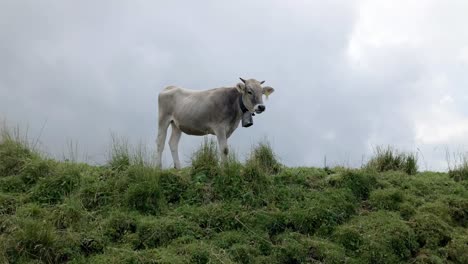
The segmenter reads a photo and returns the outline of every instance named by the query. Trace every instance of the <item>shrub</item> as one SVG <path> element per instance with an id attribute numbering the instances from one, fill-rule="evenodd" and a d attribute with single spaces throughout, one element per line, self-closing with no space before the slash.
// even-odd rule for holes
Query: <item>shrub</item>
<path id="1" fill-rule="evenodd" d="M 416 174 L 418 169 L 417 164 L 417 156 L 412 153 L 401 153 L 389 146 L 385 148 L 380 146 L 375 149 L 375 155 L 369 161 L 366 166 L 367 169 L 375 170 L 379 172 L 390 171 L 390 170 L 399 171 L 403 171 L 410 175 Z"/>

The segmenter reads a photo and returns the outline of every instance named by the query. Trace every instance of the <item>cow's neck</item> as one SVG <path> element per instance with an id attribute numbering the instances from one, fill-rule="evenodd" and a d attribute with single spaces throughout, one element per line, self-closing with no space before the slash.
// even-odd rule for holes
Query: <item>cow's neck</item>
<path id="1" fill-rule="evenodd" d="M 240 94 L 239 99 L 239 107 L 241 111 L 241 115 L 242 127 L 249 127 L 253 125 L 253 120 L 252 118 L 253 114 L 251 114 L 249 110 L 246 107 L 243 101 L 243 97 L 242 94 Z"/>
<path id="2" fill-rule="evenodd" d="M 242 94 L 241 94 L 239 98 L 239 105 L 241 110 L 243 114 L 247 112 L 249 112 L 249 111 L 246 107 L 243 101 Z"/>

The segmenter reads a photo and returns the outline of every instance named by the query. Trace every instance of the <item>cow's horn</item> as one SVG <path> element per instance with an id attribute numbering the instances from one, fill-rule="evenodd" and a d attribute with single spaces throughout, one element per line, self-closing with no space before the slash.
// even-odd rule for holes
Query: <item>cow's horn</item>
<path id="1" fill-rule="evenodd" d="M 242 78 L 240 76 L 240 79 L 245 85 L 246 81 Z"/>
<path id="2" fill-rule="evenodd" d="M 264 80 L 259 83 L 261 84 L 265 83 L 265 80 Z"/>

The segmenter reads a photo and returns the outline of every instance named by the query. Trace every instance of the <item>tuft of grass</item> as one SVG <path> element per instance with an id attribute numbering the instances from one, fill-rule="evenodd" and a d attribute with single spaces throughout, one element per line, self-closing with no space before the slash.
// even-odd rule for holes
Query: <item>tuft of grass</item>
<path id="1" fill-rule="evenodd" d="M 164 210 L 166 203 L 164 195 L 160 185 L 160 180 L 159 169 L 140 166 L 131 166 L 129 169 L 129 173 L 133 175 L 135 181 L 130 183 L 127 190 L 126 189 L 125 198 L 126 204 L 129 208 L 134 209 L 144 214 L 158 215 Z"/>
<path id="2" fill-rule="evenodd" d="M 118 171 L 122 171 L 127 169 L 131 164 L 131 157 L 128 142 L 126 139 L 119 139 L 116 135 L 112 135 L 112 140 L 110 156 L 108 162 L 108 166 L 112 169 Z"/>
<path id="3" fill-rule="evenodd" d="M 448 175 L 453 179 L 456 181 L 464 181 L 468 180 L 468 156 L 466 155 L 460 155 L 459 162 L 453 165 L 453 167 L 452 167 L 449 162 L 449 168 Z"/>
<path id="4" fill-rule="evenodd" d="M 373 170 L 380 172 L 389 171 L 403 171 L 410 175 L 415 175 L 418 170 L 417 160 L 418 161 L 417 155 L 413 153 L 402 153 L 393 148 L 389 146 L 385 147 L 379 146 L 376 147 L 374 157 L 371 158 L 365 167 L 368 169 Z"/>
<path id="5" fill-rule="evenodd" d="M 38 202 L 43 203 L 55 204 L 63 200 L 64 197 L 69 195 L 79 186 L 81 177 L 80 172 L 80 167 L 65 163 L 61 165 L 56 167 L 56 171 L 51 175 L 44 178 L 40 178 L 38 182 L 31 191 L 31 199 Z"/>
<path id="6" fill-rule="evenodd" d="M 224 170 L 220 177 L 215 182 L 216 190 L 221 193 L 222 198 L 241 200 L 244 205 L 255 206 L 260 206 L 265 204 L 265 197 L 271 187 L 271 180 L 262 168 L 259 163 L 251 162 L 243 166 L 235 160 L 230 162 L 224 166 Z"/>
<path id="7" fill-rule="evenodd" d="M 61 230 L 69 228 L 73 228 L 78 231 L 81 227 L 81 223 L 85 220 L 85 213 L 84 209 L 78 199 L 74 197 L 69 198 L 65 199 L 65 201 L 61 204 L 51 210 L 50 218 L 50 222 L 52 222 L 57 229 Z"/>
<path id="8" fill-rule="evenodd" d="M 198 150 L 193 154 L 192 159 L 192 165 L 191 174 L 192 176 L 201 178 L 205 177 L 211 179 L 218 175 L 220 171 L 219 160 L 218 154 L 217 145 L 213 139 L 209 139 L 205 137 L 203 142 Z"/>
<path id="9" fill-rule="evenodd" d="M 333 231 L 335 227 L 341 224 L 350 218 L 356 211 L 356 200 L 350 191 L 344 189 L 336 190 L 330 189 L 332 190 L 326 190 L 320 193 L 316 192 L 309 195 L 304 203 L 299 206 L 295 206 L 287 211 L 287 226 L 289 226 L 295 231 L 305 234 L 315 234 L 328 235 Z"/>
<path id="10" fill-rule="evenodd" d="M 351 170 L 347 169 L 339 173 L 328 176 L 328 181 L 330 185 L 336 187 L 349 189 L 353 193 L 355 197 L 361 200 L 365 200 L 368 199 L 370 192 L 377 186 L 377 182 L 376 178 L 373 174 L 368 172 L 355 170 Z"/>
<path id="11" fill-rule="evenodd" d="M 360 259 L 360 263 L 397 263 L 409 260 L 413 254 L 418 248 L 417 238 L 413 230 L 402 221 L 397 213 L 391 212 L 377 211 L 379 212 L 372 212 L 366 215 L 356 217 L 349 222 L 343 225 L 338 227 L 334 235 L 336 241 L 345 247 L 350 253 L 352 252 L 356 257 Z"/>
<path id="12" fill-rule="evenodd" d="M 137 245 L 135 245 L 137 249 L 156 248 L 162 246 L 166 246 L 173 240 L 182 236 L 186 239 L 187 237 L 200 238 L 201 230 L 196 224 L 179 217 L 164 217 L 159 219 L 147 218 L 141 220 L 138 225 L 137 232 L 139 240 Z"/>
<path id="13" fill-rule="evenodd" d="M 273 263 L 346 263 L 352 259 L 345 255 L 345 249 L 341 246 L 332 242 L 321 239 L 320 238 L 312 237 L 293 232 L 287 232 L 275 238 L 274 255 L 275 259 L 269 261 Z"/>
<path id="14" fill-rule="evenodd" d="M 138 223 L 137 222 L 137 217 L 133 214 L 126 213 L 117 211 L 112 211 L 104 222 L 103 229 L 103 234 L 113 242 L 118 242 L 122 241 L 125 236 L 136 233 Z"/>
<path id="15" fill-rule="evenodd" d="M 19 174 L 25 164 L 30 160 L 39 156 L 35 151 L 34 152 L 26 140 L 22 139 L 17 132 L 14 136 L 9 130 L 3 129 L 0 132 L 0 177 L 15 175 Z"/>
<path id="16" fill-rule="evenodd" d="M 454 236 L 447 246 L 447 259 L 453 262 L 454 263 L 468 263 L 468 231 L 465 229 L 457 230 L 457 232 L 454 232 Z"/>
<path id="17" fill-rule="evenodd" d="M 421 247 L 425 247 L 431 249 L 436 249 L 440 247 L 444 247 L 451 241 L 451 237 L 452 229 L 450 226 L 435 215 L 430 213 L 417 213 L 414 217 L 410 219 L 409 224 L 415 232 L 418 242 Z"/>
<path id="18" fill-rule="evenodd" d="M 283 167 L 278 160 L 277 155 L 273 151 L 268 141 L 264 141 L 259 143 L 258 145 L 254 147 L 249 158 L 246 163 L 249 164 L 253 163 L 257 165 L 262 170 L 267 174 L 276 174 L 280 172 Z"/>
<path id="19" fill-rule="evenodd" d="M 369 202 L 372 208 L 376 210 L 384 210 L 397 211 L 400 209 L 400 205 L 404 200 L 404 196 L 403 192 L 398 189 L 394 188 L 388 188 L 384 189 L 379 189 L 372 192 L 370 196 Z"/>
<path id="20" fill-rule="evenodd" d="M 170 204 L 175 204 L 180 202 L 183 200 L 183 196 L 186 191 L 189 187 L 190 183 L 190 179 L 184 175 L 179 173 L 168 171 L 161 171 L 160 176 L 160 182 L 161 190 L 166 200 Z"/>
<path id="21" fill-rule="evenodd" d="M 19 203 L 18 198 L 14 196 L 0 193 L 0 215 L 7 215 L 14 214 Z"/>
<path id="22" fill-rule="evenodd" d="M 466 198 L 450 197 L 447 202 L 450 214 L 452 219 L 454 223 L 462 227 L 467 228 L 468 226 L 468 199 Z"/>
<path id="23" fill-rule="evenodd" d="M 41 263 L 62 263 L 71 259 L 77 252 L 73 250 L 77 245 L 77 238 L 69 233 L 62 234 L 58 234 L 50 223 L 45 222 L 41 222 L 31 219 L 26 218 L 18 221 L 16 227 L 9 237 L 10 238 L 5 246 L 6 256 L 9 262 L 26 262 L 25 259 L 33 259 L 38 261 Z"/>

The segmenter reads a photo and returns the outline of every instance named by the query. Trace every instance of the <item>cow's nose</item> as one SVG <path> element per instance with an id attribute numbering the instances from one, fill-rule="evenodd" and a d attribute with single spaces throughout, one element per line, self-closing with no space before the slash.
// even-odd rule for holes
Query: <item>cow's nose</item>
<path id="1" fill-rule="evenodd" d="M 263 105 L 259 105 L 258 107 L 259 111 L 263 111 L 261 112 L 265 111 L 266 107 Z"/>

